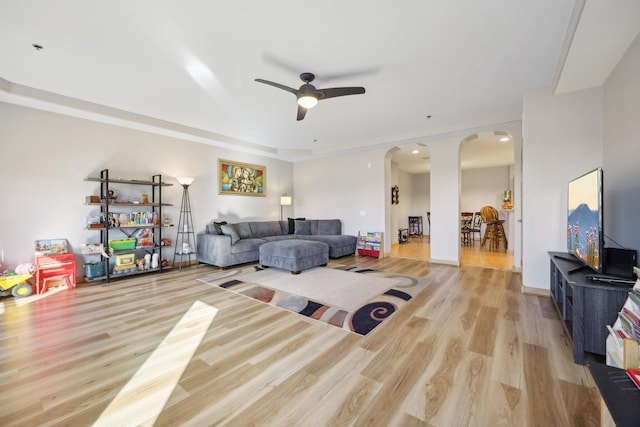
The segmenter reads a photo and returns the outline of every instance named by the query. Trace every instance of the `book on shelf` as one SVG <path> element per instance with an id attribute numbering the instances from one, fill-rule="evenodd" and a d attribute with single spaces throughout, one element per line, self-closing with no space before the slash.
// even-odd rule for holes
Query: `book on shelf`
<path id="1" fill-rule="evenodd" d="M 640 310 L 640 291 L 639 291 L 635 289 L 631 289 L 633 290 L 629 292 L 629 296 L 631 300 L 636 306 L 635 308 L 638 310 Z"/>
<path id="2" fill-rule="evenodd" d="M 610 333 L 606 340 L 607 354 L 607 364 L 625 369 L 640 369 L 640 281 L 639 279 L 630 291 L 626 300 L 618 314 L 618 317 L 613 326 L 607 326 Z M 640 269 L 633 267 L 636 275 L 640 275 Z"/>
<path id="3" fill-rule="evenodd" d="M 379 257 L 383 256 L 383 232 L 364 232 L 358 231 L 357 245 L 358 255 L 368 256 Z"/>
<path id="4" fill-rule="evenodd" d="M 157 226 L 159 223 L 159 216 L 157 212 L 153 211 L 142 211 L 140 212 L 119 213 L 109 212 L 107 219 L 110 227 L 134 227 L 138 226 L 142 227 L 147 226 Z"/>
<path id="5" fill-rule="evenodd" d="M 635 385 L 639 388 L 640 388 L 640 370 L 631 368 L 630 367 L 627 371 L 628 376 L 629 376 Z"/>

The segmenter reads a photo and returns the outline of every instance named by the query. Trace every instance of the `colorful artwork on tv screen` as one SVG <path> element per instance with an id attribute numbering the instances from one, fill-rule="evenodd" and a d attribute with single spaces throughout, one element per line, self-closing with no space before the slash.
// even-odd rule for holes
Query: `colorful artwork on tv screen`
<path id="1" fill-rule="evenodd" d="M 600 270 L 601 208 L 600 204 L 601 184 L 599 170 L 595 170 L 569 183 L 568 200 L 567 246 L 568 251 L 581 259 L 595 270 Z"/>

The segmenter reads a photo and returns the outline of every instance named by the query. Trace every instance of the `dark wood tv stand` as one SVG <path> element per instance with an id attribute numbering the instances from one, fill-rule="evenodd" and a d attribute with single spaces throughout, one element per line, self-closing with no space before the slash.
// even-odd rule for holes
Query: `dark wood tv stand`
<path id="1" fill-rule="evenodd" d="M 585 351 L 603 356 L 606 354 L 606 340 L 608 333 L 606 326 L 614 323 L 628 295 L 628 291 L 633 285 L 614 285 L 592 281 L 585 278 L 590 270 L 576 270 L 577 264 L 571 261 L 569 253 L 559 252 L 549 252 L 550 260 L 550 288 L 551 296 L 567 332 L 573 340 L 574 363 L 584 364 Z"/>

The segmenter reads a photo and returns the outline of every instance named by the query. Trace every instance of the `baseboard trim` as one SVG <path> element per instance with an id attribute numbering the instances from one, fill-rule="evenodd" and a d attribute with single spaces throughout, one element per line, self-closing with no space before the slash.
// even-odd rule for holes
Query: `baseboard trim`
<path id="1" fill-rule="evenodd" d="M 433 264 L 438 264 L 449 265 L 458 267 L 460 266 L 460 262 L 459 261 L 441 260 L 431 258 L 430 257 L 429 262 Z"/>
<path id="2" fill-rule="evenodd" d="M 550 290 L 546 289 L 539 288 L 529 287 L 522 285 L 521 290 L 522 293 L 524 294 L 538 296 L 550 297 Z"/>

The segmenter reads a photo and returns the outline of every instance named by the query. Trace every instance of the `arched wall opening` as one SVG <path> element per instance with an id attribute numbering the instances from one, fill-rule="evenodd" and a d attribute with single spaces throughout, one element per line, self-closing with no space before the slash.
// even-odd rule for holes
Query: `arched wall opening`
<path id="1" fill-rule="evenodd" d="M 513 266 L 513 260 L 509 254 L 513 254 L 513 247 L 508 247 L 508 242 L 513 242 L 515 233 L 513 209 L 511 200 L 514 192 L 515 180 L 515 146 L 513 136 L 508 132 L 500 130 L 495 130 L 470 134 L 460 142 L 460 212 L 471 213 L 474 218 L 479 218 L 479 212 L 485 206 L 491 206 L 498 210 L 500 219 L 504 221 L 504 228 L 507 238 L 502 241 L 498 251 L 489 252 L 489 245 L 481 246 L 482 239 L 486 230 L 486 224 L 480 223 L 480 232 L 461 233 L 461 264 L 484 265 L 484 261 L 477 256 L 471 256 L 472 251 L 481 247 L 483 253 L 488 255 L 495 254 L 493 260 L 496 264 L 487 265 L 506 268 Z M 504 199 L 510 195 L 509 203 Z"/>
<path id="2" fill-rule="evenodd" d="M 521 164 L 522 143 L 520 122 L 511 122 L 501 126 L 482 128 L 456 134 L 446 138 L 431 139 L 426 138 L 420 144 L 413 140 L 389 149 L 385 155 L 385 251 L 389 252 L 392 243 L 397 242 L 398 229 L 408 221 L 406 210 L 413 212 L 414 208 L 423 216 L 423 226 L 424 234 L 429 236 L 431 250 L 430 262 L 459 265 L 461 256 L 460 243 L 460 212 L 467 209 L 472 210 L 479 209 L 481 203 L 496 204 L 501 207 L 503 191 L 511 189 L 514 207 L 509 216 L 509 248 L 513 253 L 513 269 L 517 271 L 521 269 Z M 420 153 L 420 157 L 428 157 L 428 184 L 424 202 L 407 204 L 407 199 L 416 188 L 413 180 L 408 180 L 397 163 L 399 151 L 418 144 L 425 149 L 426 154 Z M 473 149 L 469 151 L 462 145 L 469 143 L 488 132 L 497 138 L 508 136 L 513 147 L 509 166 L 493 166 L 482 171 Z M 482 175 L 487 173 L 491 176 L 500 176 L 498 184 L 492 184 L 494 189 L 485 191 L 491 196 L 468 190 L 482 180 Z M 391 204 L 391 188 L 396 185 L 399 187 L 399 204 Z M 431 212 L 431 225 L 427 221 L 426 212 Z M 402 210 L 403 202 L 409 206 Z M 476 145 L 476 150 L 482 146 Z"/>

